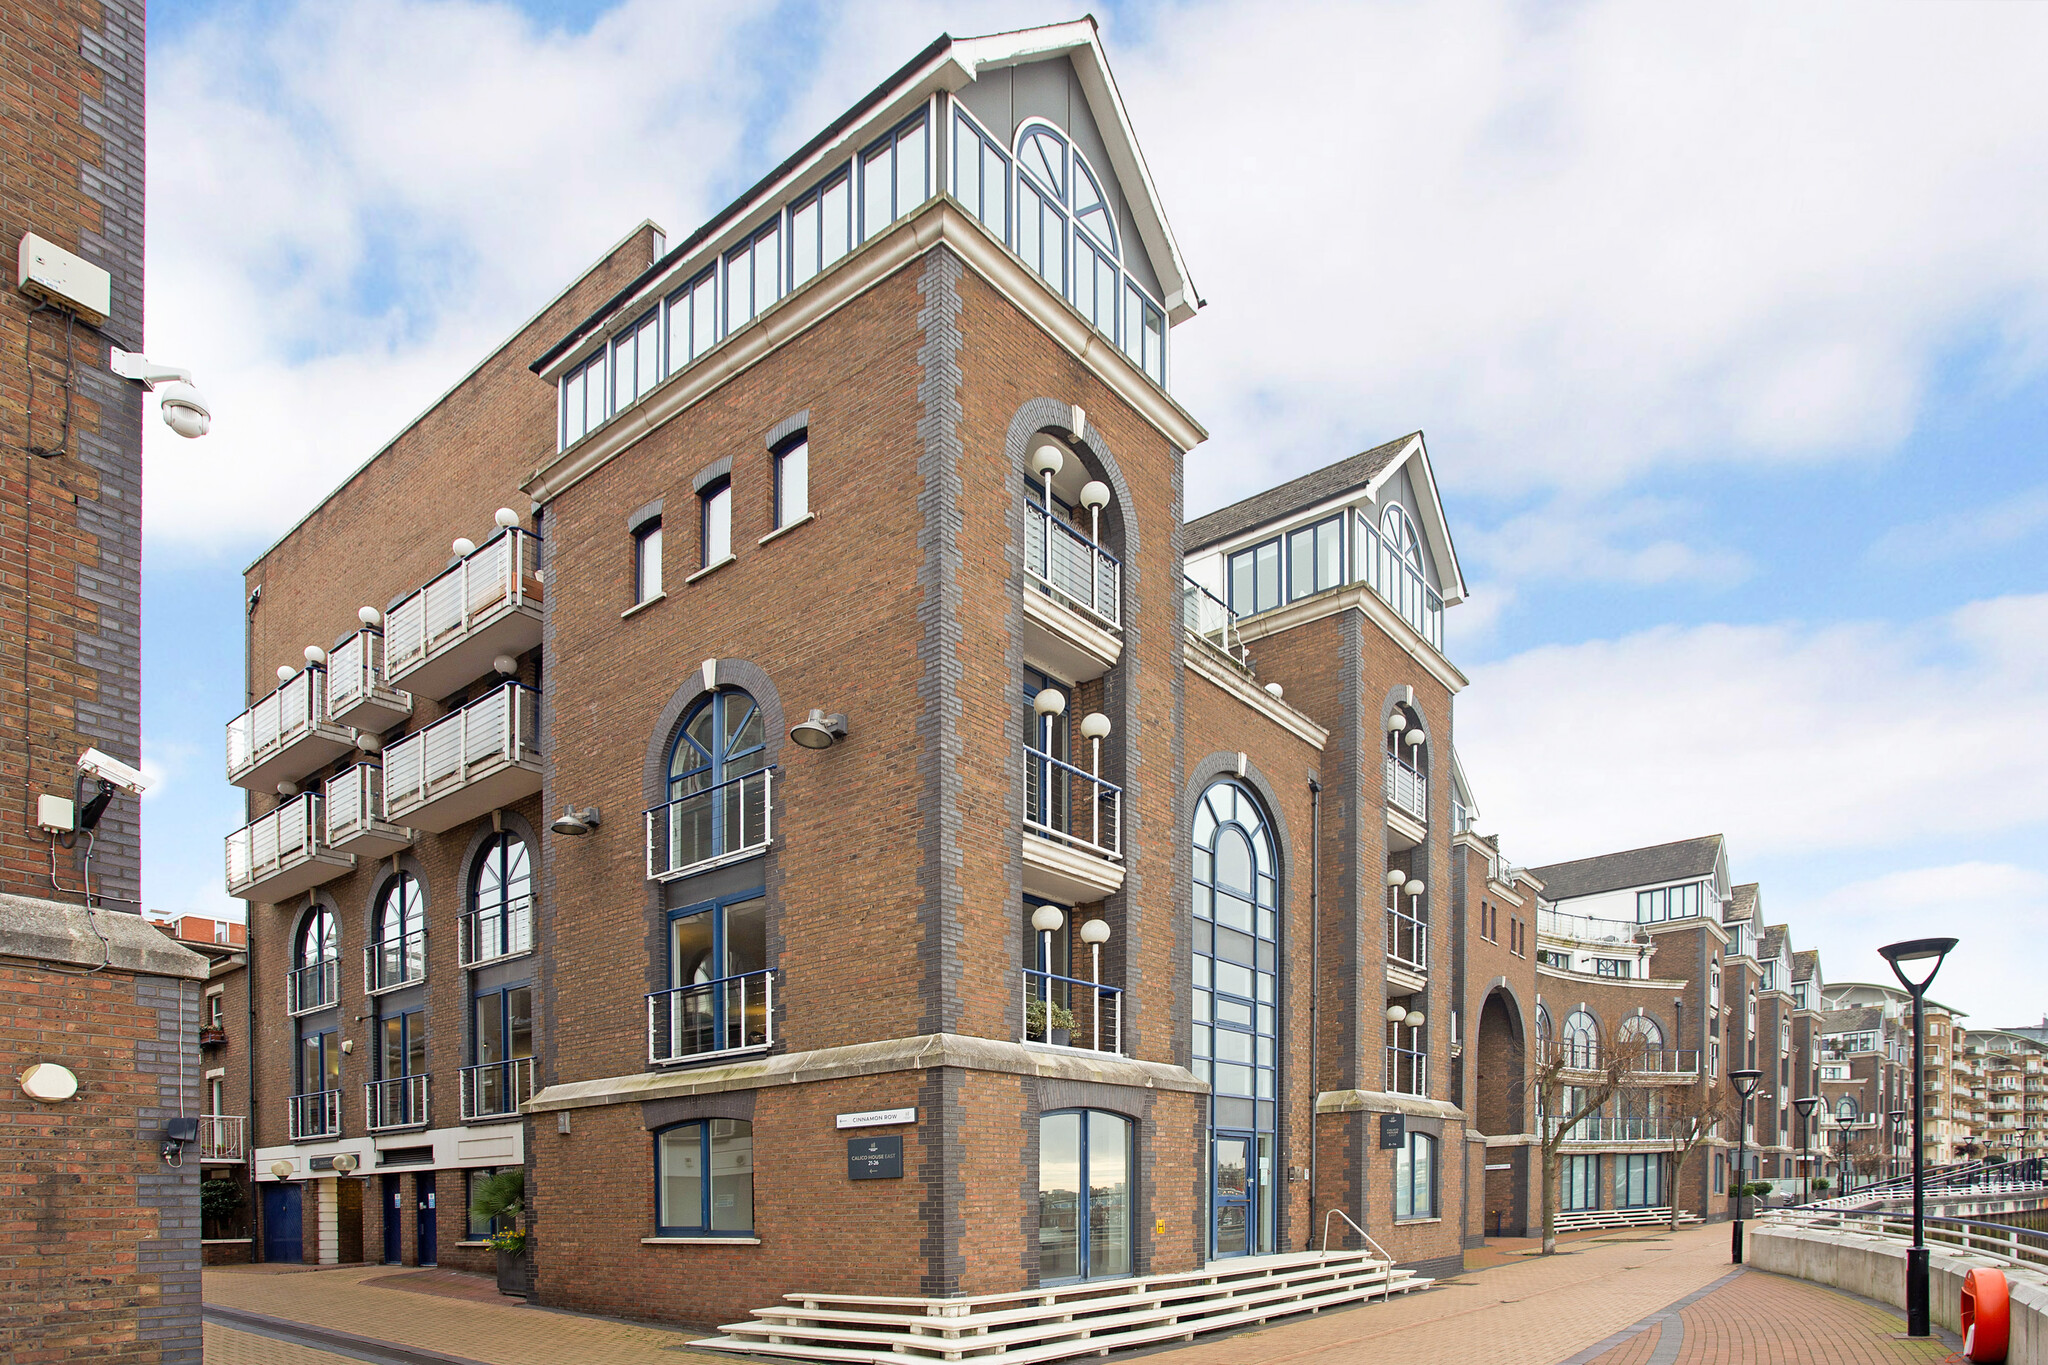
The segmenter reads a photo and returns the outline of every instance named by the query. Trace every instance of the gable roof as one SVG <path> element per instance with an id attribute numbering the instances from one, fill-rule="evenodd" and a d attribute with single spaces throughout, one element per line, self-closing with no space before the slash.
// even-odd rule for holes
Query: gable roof
<path id="1" fill-rule="evenodd" d="M 1789 934 L 1789 926 L 1784 924 L 1766 925 L 1759 953 L 1759 961 L 1774 961 L 1783 954 Z"/>
<path id="2" fill-rule="evenodd" d="M 1752 920 L 1756 914 L 1760 897 L 1760 887 L 1756 882 L 1732 886 L 1730 902 L 1723 916 L 1724 922 L 1733 923 Z"/>
<path id="3" fill-rule="evenodd" d="M 1803 981 L 1813 979 L 1819 968 L 1819 950 L 1799 950 L 1792 954 L 1792 976 L 1795 981 Z"/>
<path id="4" fill-rule="evenodd" d="M 1436 563 L 1446 604 L 1462 601 L 1467 594 L 1421 431 L 1415 431 L 1194 519 L 1185 525 L 1185 554 L 1193 553 L 1266 525 L 1279 522 L 1314 507 L 1358 494 L 1373 495 L 1397 471 L 1412 464 L 1423 533 Z"/>
<path id="5" fill-rule="evenodd" d="M 1632 887 L 1648 886 L 1714 876 L 1724 837 L 1718 834 L 1534 868 L 1531 873 L 1545 884 L 1548 899 L 1554 902 Z"/>
<path id="6" fill-rule="evenodd" d="M 1877 1029 L 1883 1024 L 1884 1014 L 1881 1006 L 1858 1006 L 1824 1011 L 1822 1015 L 1822 1029 L 1828 1033 L 1838 1033 Z"/>

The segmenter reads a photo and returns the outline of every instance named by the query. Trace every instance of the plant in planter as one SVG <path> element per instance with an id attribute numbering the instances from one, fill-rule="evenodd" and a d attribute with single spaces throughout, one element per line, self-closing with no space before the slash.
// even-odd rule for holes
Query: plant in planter
<path id="1" fill-rule="evenodd" d="M 235 1235 L 227 1230 L 238 1225 L 246 1199 L 236 1181 L 230 1178 L 210 1178 L 200 1182 L 200 1203 L 203 1222 L 211 1227 L 213 1236 L 220 1237 Z"/>
<path id="2" fill-rule="evenodd" d="M 1075 1018 L 1070 1009 L 1058 1003 L 1039 998 L 1032 998 L 1027 1002 L 1026 1011 L 1027 1034 L 1060 1047 L 1069 1045 Z"/>
<path id="3" fill-rule="evenodd" d="M 496 1253 L 498 1286 L 502 1294 L 523 1296 L 530 1292 L 531 1268 L 528 1254 L 531 1243 L 530 1234 L 516 1227 L 516 1219 L 523 1210 L 524 1192 L 524 1171 L 515 1167 L 496 1172 L 477 1183 L 473 1190 L 470 1212 L 477 1219 L 490 1221 L 494 1230 L 488 1241 Z"/>
<path id="4" fill-rule="evenodd" d="M 1831 1188 L 1832 1182 L 1828 1177 L 1820 1176 L 1813 1179 L 1811 1183 L 1814 1190 L 1818 1193 L 1824 1193 Z"/>

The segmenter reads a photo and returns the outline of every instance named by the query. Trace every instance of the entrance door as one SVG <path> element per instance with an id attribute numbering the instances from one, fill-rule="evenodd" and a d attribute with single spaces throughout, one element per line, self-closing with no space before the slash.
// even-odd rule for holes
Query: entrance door
<path id="1" fill-rule="evenodd" d="M 1250 1213 L 1253 1197 L 1252 1137 L 1247 1134 L 1218 1134 L 1213 1137 L 1212 1156 L 1213 1184 L 1212 1205 L 1214 1256 L 1219 1258 L 1244 1255 L 1249 1251 Z"/>
<path id="2" fill-rule="evenodd" d="M 364 1261 L 363 1228 L 363 1198 L 365 1181 L 361 1178 L 345 1177 L 336 1180 L 337 1212 L 337 1260 L 343 1264 L 354 1264 Z"/>
<path id="3" fill-rule="evenodd" d="M 402 1259 L 402 1177 L 395 1174 L 387 1174 L 382 1177 L 383 1258 L 385 1264 L 399 1264 Z"/>
<path id="4" fill-rule="evenodd" d="M 437 1265 L 437 1245 L 435 1176 L 433 1172 L 422 1172 L 415 1175 L 417 1227 L 417 1263 L 424 1267 Z"/>
<path id="5" fill-rule="evenodd" d="M 263 1257 L 266 1262 L 281 1263 L 300 1263 L 303 1259 L 301 1212 L 301 1187 L 287 1182 L 262 1185 L 264 1230 Z"/>

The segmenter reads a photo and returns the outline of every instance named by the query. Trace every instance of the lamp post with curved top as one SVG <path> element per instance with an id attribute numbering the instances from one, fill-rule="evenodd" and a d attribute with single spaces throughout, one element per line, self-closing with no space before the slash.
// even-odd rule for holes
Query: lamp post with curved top
<path id="1" fill-rule="evenodd" d="M 1914 1338 L 1930 1336 L 1929 1289 L 1929 1253 L 1924 1241 L 1924 1117 L 1922 1060 L 1925 993 L 1957 939 L 1946 937 L 1903 941 L 1878 949 L 1911 997 L 1913 1012 L 1912 1058 L 1913 1241 L 1908 1253 L 1906 1272 L 1907 1335 Z M 1924 976 L 1916 979 L 1907 970 L 1909 964 L 1927 964 Z"/>
<path id="2" fill-rule="evenodd" d="M 1812 1115 L 1820 1102 L 1820 1097 L 1811 1095 L 1793 1099 L 1793 1106 L 1800 1117 L 1800 1165 L 1802 1177 L 1802 1204 L 1811 1204 L 1811 1172 L 1808 1151 Z"/>
<path id="3" fill-rule="evenodd" d="M 1738 1154 L 1735 1176 L 1735 1211 L 1731 1234 L 1731 1258 L 1733 1264 L 1742 1264 L 1744 1256 L 1744 1199 L 1748 1181 L 1746 1161 L 1746 1140 L 1750 1122 L 1751 1102 L 1763 1075 L 1759 1069 L 1746 1069 L 1731 1070 L 1729 1079 L 1741 1101 L 1738 1131 Z"/>

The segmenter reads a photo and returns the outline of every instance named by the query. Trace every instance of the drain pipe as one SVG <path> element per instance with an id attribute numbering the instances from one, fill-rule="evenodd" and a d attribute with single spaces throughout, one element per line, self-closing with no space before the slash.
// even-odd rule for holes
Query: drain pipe
<path id="1" fill-rule="evenodd" d="M 1309 886 L 1309 933 L 1311 944 L 1311 976 L 1310 1017 L 1311 1029 L 1309 1147 L 1308 1173 L 1309 1218 L 1304 1250 L 1314 1249 L 1314 1218 L 1317 1188 L 1317 1131 L 1315 1105 L 1319 1084 L 1319 948 L 1320 930 L 1318 910 L 1319 900 L 1320 803 L 1321 783 L 1311 774 L 1308 783 L 1311 805 L 1311 870 Z"/>

